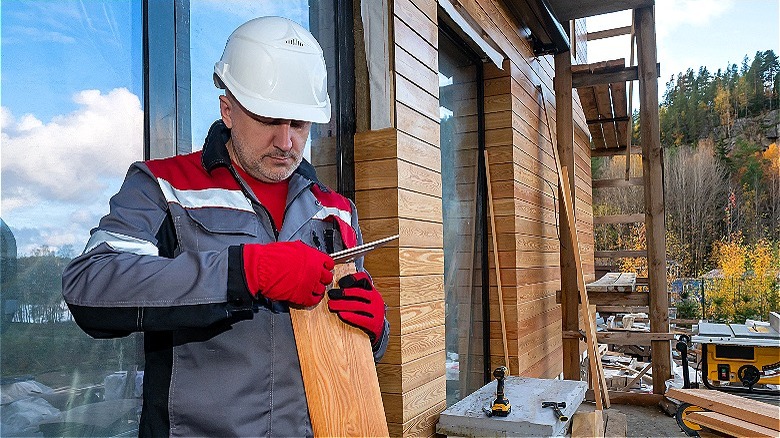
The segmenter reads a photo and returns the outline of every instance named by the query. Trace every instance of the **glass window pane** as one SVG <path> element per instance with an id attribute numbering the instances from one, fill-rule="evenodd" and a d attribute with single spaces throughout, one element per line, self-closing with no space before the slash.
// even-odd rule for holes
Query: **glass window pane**
<path id="1" fill-rule="evenodd" d="M 2 128 L 2 293 L 1 374 L 3 414 L 1 428 L 4 436 L 112 435 L 136 428 L 140 387 L 121 385 L 136 369 L 136 337 L 99 342 L 88 337 L 73 322 L 61 296 L 61 272 L 70 259 L 82 251 L 90 230 L 108 210 L 108 200 L 119 188 L 130 163 L 143 158 L 142 0 L 121 1 L 105 0 L 64 1 L 7 1 L 0 3 L 2 52 L 2 106 L 0 113 Z"/>
<path id="2" fill-rule="evenodd" d="M 477 103 L 478 83 L 478 67 L 470 57 L 444 33 L 440 33 L 439 42 L 440 124 L 443 200 L 445 311 L 447 387 L 447 404 L 452 405 L 484 384 L 481 274 L 482 220 L 477 201 L 478 162 L 479 154 L 478 126 L 479 108 Z"/>
<path id="3" fill-rule="evenodd" d="M 263 16 L 281 16 L 293 20 L 312 32 L 323 49 L 328 72 L 328 90 L 332 105 L 331 123 L 313 125 L 304 155 L 317 169 L 320 180 L 331 187 L 337 188 L 335 138 L 337 132 L 335 124 L 337 110 L 336 45 L 335 12 L 334 1 L 298 0 L 223 2 L 208 0 L 192 0 L 190 6 L 191 87 L 192 91 L 191 118 L 193 150 L 201 149 L 209 127 L 216 120 L 220 118 L 218 96 L 224 92 L 216 88 L 213 82 L 214 65 L 220 58 L 228 37 L 238 26 L 251 19 Z"/>

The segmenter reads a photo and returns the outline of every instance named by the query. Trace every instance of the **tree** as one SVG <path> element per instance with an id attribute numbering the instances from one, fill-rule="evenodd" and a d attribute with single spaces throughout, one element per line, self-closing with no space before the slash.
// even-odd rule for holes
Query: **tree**
<path id="1" fill-rule="evenodd" d="M 712 145 L 703 145 L 697 148 L 682 146 L 665 155 L 665 198 L 668 233 L 673 234 L 678 245 L 679 254 L 670 254 L 671 258 L 679 261 L 690 260 L 690 264 L 682 266 L 682 274 L 689 276 L 698 275 L 704 272 L 708 265 L 711 248 L 721 228 L 723 213 L 728 201 L 726 169 L 715 157 Z"/>

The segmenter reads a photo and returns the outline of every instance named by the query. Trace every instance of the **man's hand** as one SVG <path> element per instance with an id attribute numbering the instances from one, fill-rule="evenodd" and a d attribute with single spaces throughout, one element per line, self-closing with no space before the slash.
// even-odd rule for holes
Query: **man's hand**
<path id="1" fill-rule="evenodd" d="M 243 244 L 243 267 L 247 286 L 253 295 L 261 294 L 269 299 L 277 301 L 286 301 L 293 304 L 308 307 L 318 304 L 323 298 L 326 286 L 333 281 L 334 262 L 331 257 L 299 241 L 292 242 L 276 242 L 268 244 Z"/>
<path id="2" fill-rule="evenodd" d="M 328 291 L 329 299 L 328 306 L 331 311 L 337 313 L 342 320 L 363 330 L 369 335 L 372 346 L 382 338 L 384 326 L 385 304 L 380 293 L 374 287 L 368 275 L 362 271 L 342 278 L 338 281 L 339 288 L 335 288 Z"/>

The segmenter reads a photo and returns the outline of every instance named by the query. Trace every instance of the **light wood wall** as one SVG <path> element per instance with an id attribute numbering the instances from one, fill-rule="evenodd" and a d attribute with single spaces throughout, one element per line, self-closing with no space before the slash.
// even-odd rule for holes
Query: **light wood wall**
<path id="1" fill-rule="evenodd" d="M 367 255 L 365 263 L 389 307 L 387 316 L 392 326 L 388 353 L 377 367 L 391 436 L 433 436 L 439 413 L 445 408 L 445 352 L 441 170 L 437 61 L 438 42 L 437 5 L 436 0 L 391 0 L 389 7 L 394 126 L 387 129 L 357 133 L 355 137 L 356 200 L 364 236 L 368 240 L 395 233 L 402 235 L 398 243 Z M 562 371 L 561 312 L 555 296 L 560 287 L 557 199 L 557 176 L 540 96 L 534 85 L 542 83 L 550 120 L 556 120 L 552 78 L 554 74 L 552 56 L 534 59 L 529 43 L 516 31 L 521 27 L 498 0 L 460 0 L 461 11 L 471 16 L 508 57 L 501 70 L 486 63 L 484 75 L 486 123 L 486 146 L 490 156 L 498 243 L 512 374 L 535 377 L 555 377 Z M 577 99 L 575 103 L 575 203 L 586 274 L 593 279 L 593 247 L 589 142 L 584 115 Z M 490 332 L 491 366 L 503 364 L 503 356 L 495 277 L 491 262 Z"/>
<path id="2" fill-rule="evenodd" d="M 358 133 L 355 138 L 356 198 L 364 238 L 371 239 L 396 233 L 401 236 L 397 244 L 375 251 L 367 257 L 365 263 L 388 306 L 387 316 L 392 327 L 388 351 L 377 368 L 391 436 L 432 436 L 439 414 L 445 407 L 445 362 L 441 163 L 439 144 L 438 78 L 437 55 L 438 45 L 437 4 L 435 0 L 396 0 L 390 2 L 391 75 L 394 94 L 394 128 Z"/>

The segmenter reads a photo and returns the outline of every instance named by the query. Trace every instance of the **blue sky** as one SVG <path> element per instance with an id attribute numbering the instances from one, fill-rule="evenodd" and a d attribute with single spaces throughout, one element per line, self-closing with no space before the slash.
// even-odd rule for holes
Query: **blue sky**
<path id="1" fill-rule="evenodd" d="M 711 74 L 735 62 L 739 66 L 746 54 L 752 62 L 756 51 L 773 50 L 780 56 L 780 0 L 656 0 L 656 12 L 658 59 L 661 65 L 661 76 L 659 82 L 659 92 L 663 93 L 666 83 L 671 77 L 690 68 L 697 70 L 701 66 L 706 66 Z M 630 58 L 629 36 L 624 36 L 590 42 L 588 46 L 588 58 L 589 62 L 625 57 L 627 63 Z M 588 30 L 592 31 L 631 25 L 631 15 L 627 11 L 590 18 L 587 23 Z"/>
<path id="2" fill-rule="evenodd" d="M 0 0 L 0 117 L 2 136 L 0 187 L 0 215 L 16 234 L 21 255 L 43 244 L 55 250 L 69 244 L 77 252 L 81 251 L 91 229 L 107 211 L 108 199 L 118 189 L 129 163 L 142 158 L 143 132 L 141 42 L 141 0 Z M 657 0 L 659 62 L 663 65 L 659 90 L 673 73 L 705 65 L 713 72 L 760 50 L 772 49 L 780 54 L 778 0 Z M 218 91 L 212 83 L 213 65 L 220 57 L 226 38 L 235 27 L 253 16 L 284 15 L 308 26 L 308 0 L 286 1 L 262 0 L 192 0 L 191 19 L 192 109 L 193 145 L 199 147 L 209 125 L 218 117 Z M 589 48 L 590 61 L 628 56 L 628 39 L 622 36 L 601 47 L 595 42 Z M 587 23 L 590 31 L 630 24 L 629 14 L 601 16 Z"/>

